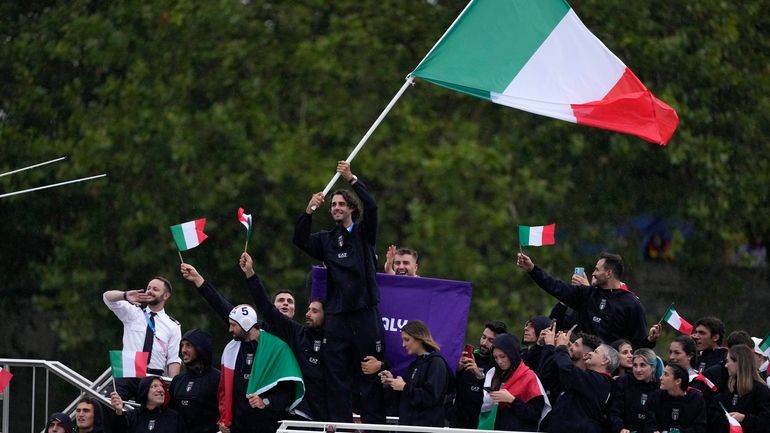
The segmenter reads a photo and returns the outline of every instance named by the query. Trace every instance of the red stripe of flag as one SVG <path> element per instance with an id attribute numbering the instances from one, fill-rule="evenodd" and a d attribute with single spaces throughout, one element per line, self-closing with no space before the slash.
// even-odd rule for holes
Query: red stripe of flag
<path id="1" fill-rule="evenodd" d="M 555 245 L 555 223 L 549 225 L 543 226 L 542 239 L 542 245 Z"/>
<path id="2" fill-rule="evenodd" d="M 206 222 L 206 218 L 203 218 L 195 220 L 195 230 L 198 238 L 198 242 L 199 244 L 203 242 L 208 237 L 203 231 L 205 227 Z"/>
<path id="3" fill-rule="evenodd" d="M 0 369 L 0 393 L 2 393 L 8 385 L 12 379 L 13 375 L 5 369 L 1 368 Z"/>
<path id="4" fill-rule="evenodd" d="M 134 359 L 134 363 L 135 373 L 137 378 L 142 378 L 147 376 L 148 361 L 149 357 L 149 352 L 136 352 L 136 355 Z"/>

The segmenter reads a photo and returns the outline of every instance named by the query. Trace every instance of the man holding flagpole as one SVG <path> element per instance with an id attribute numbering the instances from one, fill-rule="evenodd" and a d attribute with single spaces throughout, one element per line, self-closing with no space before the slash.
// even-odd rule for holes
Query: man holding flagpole
<path id="1" fill-rule="evenodd" d="M 156 276 L 148 282 L 146 289 L 125 291 L 111 290 L 103 293 L 103 300 L 110 310 L 120 319 L 124 326 L 123 339 L 123 352 L 149 352 L 147 373 L 151 375 L 174 377 L 179 373 L 181 364 L 179 349 L 181 338 L 181 325 L 165 312 L 165 303 L 171 298 L 172 290 L 170 282 L 165 277 Z M 127 377 L 116 380 L 116 390 L 123 400 L 136 399 L 140 379 Z"/>
<path id="2" fill-rule="evenodd" d="M 352 422 L 352 386 L 355 382 L 361 395 L 360 415 L 364 423 L 385 423 L 385 413 L 382 388 L 377 374 L 363 374 L 360 363 L 370 355 L 382 361 L 384 350 L 384 331 L 378 308 L 380 297 L 376 276 L 377 261 L 375 251 L 378 222 L 377 204 L 362 181 L 352 173 L 349 162 L 339 160 L 336 171 L 350 184 L 363 205 L 363 214 L 353 193 L 345 188 L 331 194 L 331 215 L 336 225 L 332 230 L 311 233 L 312 215 L 325 201 L 324 193 L 320 192 L 312 196 L 304 212 L 296 222 L 293 243 L 315 259 L 323 261 L 327 269 L 327 296 L 325 302 L 326 341 L 325 356 L 327 394 L 330 421 Z"/>
<path id="3" fill-rule="evenodd" d="M 620 339 L 630 340 L 634 348 L 648 347 L 647 328 L 644 310 L 638 298 L 621 284 L 623 269 L 623 262 L 620 255 L 608 253 L 601 253 L 592 276 L 591 286 L 574 277 L 571 284 L 567 284 L 549 275 L 534 264 L 530 257 L 522 253 L 518 253 L 517 266 L 526 271 L 538 286 L 577 312 L 580 331 L 596 335 L 604 341 L 614 341 Z"/>

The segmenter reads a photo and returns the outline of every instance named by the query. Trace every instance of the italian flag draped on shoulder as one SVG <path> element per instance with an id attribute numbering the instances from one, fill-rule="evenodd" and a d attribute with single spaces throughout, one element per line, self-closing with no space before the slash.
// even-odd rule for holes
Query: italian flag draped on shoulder
<path id="1" fill-rule="evenodd" d="M 261 330 L 252 370 L 247 388 L 249 394 L 253 393 L 260 394 L 269 390 L 282 381 L 295 381 L 295 399 L 289 406 L 287 410 L 292 411 L 302 399 L 305 391 L 303 378 L 297 361 L 288 345 L 281 339 L 263 330 Z"/>
<path id="2" fill-rule="evenodd" d="M 503 105 L 570 122 L 630 134 L 660 145 L 667 144 L 678 124 L 678 117 L 675 110 L 654 96 L 624 63 L 588 30 L 565 0 L 472 0 L 445 34 L 411 74 L 432 83 Z"/>
<path id="3" fill-rule="evenodd" d="M 286 410 L 292 413 L 303 398 L 305 390 L 304 383 L 299 366 L 289 346 L 279 338 L 261 329 L 247 388 L 248 395 L 254 393 L 259 394 L 268 391 L 283 381 L 290 381 L 295 382 L 295 399 Z M 229 427 L 232 420 L 233 383 L 235 365 L 241 342 L 232 339 L 223 351 L 221 361 L 221 375 L 218 390 L 218 401 L 220 416 L 218 423 Z"/>

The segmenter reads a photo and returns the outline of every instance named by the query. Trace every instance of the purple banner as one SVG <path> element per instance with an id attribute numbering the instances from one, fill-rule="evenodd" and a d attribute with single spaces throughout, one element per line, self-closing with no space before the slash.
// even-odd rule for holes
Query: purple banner
<path id="1" fill-rule="evenodd" d="M 410 320 L 418 319 L 424 321 L 428 326 L 434 339 L 438 342 L 441 348 L 441 354 L 453 370 L 456 368 L 461 352 L 464 347 L 465 333 L 472 292 L 471 282 L 383 274 L 377 273 L 377 280 L 380 290 L 381 299 L 378 307 L 381 315 L 385 332 L 385 356 L 395 374 L 402 374 L 414 358 L 407 355 L 401 345 L 401 337 L 400 328 Z M 326 293 L 326 268 L 314 266 L 312 272 L 311 298 L 324 298 Z"/>

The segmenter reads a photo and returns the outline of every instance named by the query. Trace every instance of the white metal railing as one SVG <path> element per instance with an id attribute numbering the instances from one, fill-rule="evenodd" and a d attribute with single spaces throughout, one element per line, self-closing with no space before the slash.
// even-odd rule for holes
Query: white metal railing
<path id="1" fill-rule="evenodd" d="M 32 368 L 31 389 L 31 409 L 30 432 L 35 433 L 35 429 L 37 381 L 37 369 L 42 367 L 45 371 L 45 380 L 44 413 L 46 418 L 50 412 L 63 412 L 72 416 L 78 401 L 86 394 L 110 407 L 110 400 L 103 393 L 107 387 L 112 386 L 111 368 L 106 369 L 96 380 L 91 381 L 72 369 L 58 361 L 26 359 L 0 358 L 0 366 L 12 373 L 15 368 Z M 51 373 L 78 389 L 78 393 L 73 400 L 66 408 L 49 411 L 49 378 Z M 11 389 L 18 386 L 13 380 L 2 394 L 2 417 L 0 424 L 0 433 L 9 433 L 11 398 Z M 129 407 L 137 407 L 135 402 L 129 401 L 124 403 Z M 45 425 L 42 430 L 37 430 L 45 433 Z M 170 381 L 169 377 L 163 380 Z"/>
<path id="2" fill-rule="evenodd" d="M 276 433 L 292 433 L 311 432 L 315 433 L 340 432 L 353 432 L 364 431 L 369 432 L 373 431 L 392 432 L 427 433 L 501 433 L 498 431 L 490 430 L 462 429 L 443 427 L 427 427 L 403 425 L 381 424 L 342 423 L 328 422 L 320 422 L 289 420 L 282 420 Z"/>

